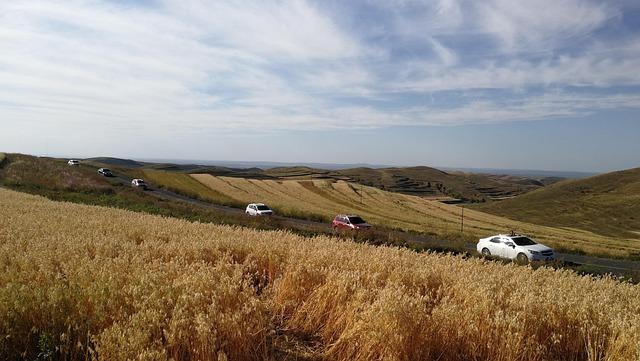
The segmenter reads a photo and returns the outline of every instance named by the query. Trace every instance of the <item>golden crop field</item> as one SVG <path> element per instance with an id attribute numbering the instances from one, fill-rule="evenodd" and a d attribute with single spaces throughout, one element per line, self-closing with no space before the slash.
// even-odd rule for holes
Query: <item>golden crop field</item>
<path id="1" fill-rule="evenodd" d="M 207 174 L 193 174 L 191 176 L 210 188 L 240 202 L 263 202 L 287 213 L 292 213 L 296 210 L 321 215 L 327 219 L 341 213 L 356 213 L 375 225 L 381 225 L 419 232 L 455 237 L 460 235 L 462 208 L 414 196 L 384 191 L 377 188 L 358 185 L 343 181 L 317 180 L 257 180 L 227 177 L 217 177 Z M 541 242 L 560 249 L 578 250 L 593 254 L 624 256 L 640 252 L 640 239 L 633 239 L 606 237 L 582 230 L 566 228 L 555 228 L 516 221 L 470 209 L 464 209 L 464 235 L 478 238 L 485 237 L 498 233 L 505 233 L 513 230 L 533 236 Z"/>
<path id="2" fill-rule="evenodd" d="M 203 185 L 186 174 L 182 173 L 148 169 L 144 169 L 140 171 L 139 176 L 144 178 L 154 184 L 162 186 L 170 190 L 174 191 L 193 197 L 219 204 L 228 205 L 232 205 L 237 202 L 214 190 Z"/>
<path id="3" fill-rule="evenodd" d="M 569 271 L 516 266 L 487 261 L 358 244 L 325 237 L 306 238 L 282 231 L 261 231 L 178 220 L 115 209 L 49 201 L 40 197 L 0 189 L 0 358 L 4 359 L 201 360 L 560 360 L 640 360 L 640 286 L 577 275 Z"/>

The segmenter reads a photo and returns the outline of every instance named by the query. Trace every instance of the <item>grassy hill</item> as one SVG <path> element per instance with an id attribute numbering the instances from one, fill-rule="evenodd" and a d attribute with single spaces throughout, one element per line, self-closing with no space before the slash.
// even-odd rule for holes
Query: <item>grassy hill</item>
<path id="1" fill-rule="evenodd" d="M 176 164 L 140 162 L 124 159 L 102 157 L 89 159 L 92 163 L 98 165 L 142 170 L 146 169 L 188 173 L 205 173 L 217 176 L 239 177 L 257 179 L 328 179 L 349 181 L 401 193 L 427 197 L 444 197 L 477 201 L 482 201 L 500 198 L 511 197 L 537 189 L 558 181 L 559 178 L 550 177 L 534 178 L 504 175 L 497 175 L 466 173 L 457 171 L 447 172 L 426 166 L 414 167 L 400 167 L 376 169 L 363 167 L 339 170 L 329 170 L 313 168 L 304 166 L 271 168 L 265 170 L 257 168 L 233 168 L 218 166 L 209 166 L 193 164 Z"/>
<path id="2" fill-rule="evenodd" d="M 335 214 L 348 213 L 359 214 L 375 225 L 395 228 L 440 236 L 447 239 L 464 239 L 473 240 L 493 234 L 514 230 L 534 236 L 540 241 L 556 248 L 594 254 L 637 257 L 640 253 L 640 236 L 624 237 L 606 237 L 582 230 L 558 228 L 536 225 L 527 222 L 517 221 L 465 208 L 464 219 L 464 233 L 460 233 L 462 208 L 436 201 L 410 195 L 384 191 L 380 189 L 348 182 L 329 179 L 301 180 L 260 180 L 229 177 L 216 177 L 209 174 L 192 174 L 191 176 L 202 184 L 219 193 L 242 204 L 253 202 L 265 202 L 279 213 L 295 217 L 301 217 L 308 214 L 316 215 L 328 222 Z"/>
<path id="3" fill-rule="evenodd" d="M 106 178 L 97 174 L 97 167 L 102 165 L 85 162 L 76 167 L 67 166 L 67 160 L 18 154 L 6 154 L 6 158 L 0 164 L 0 185 L 9 188 L 23 192 L 40 195 L 55 200 L 113 207 L 177 218 L 222 224 L 237 225 L 260 229 L 280 229 L 289 227 L 276 221 L 257 217 L 252 217 L 193 206 L 186 203 L 157 198 L 112 178 Z M 162 172 L 160 178 L 168 184 L 167 188 L 188 188 L 186 195 L 215 203 L 224 204 L 226 199 L 183 173 Z M 146 177 L 161 171 L 145 170 Z M 300 233 L 308 233 L 307 229 L 299 228 Z M 125 169 L 130 172 L 139 172 Z M 110 166 L 114 169 L 123 170 Z"/>
<path id="4" fill-rule="evenodd" d="M 352 181 L 391 191 L 422 196 L 435 196 L 444 195 L 456 198 L 478 201 L 496 198 L 510 197 L 543 187 L 545 185 L 541 180 L 513 176 L 478 174 L 458 172 L 447 172 L 428 167 L 421 166 L 417 167 L 385 168 L 381 169 L 357 168 L 337 171 L 340 175 L 349 177 Z"/>
<path id="5" fill-rule="evenodd" d="M 518 220 L 525 220 L 531 223 L 557 227 L 577 228 L 612 237 L 619 237 L 636 238 L 640 236 L 640 168 L 609 173 L 585 179 L 564 181 L 514 198 L 498 202 L 491 202 L 476 206 L 478 210 Z"/>
<path id="6" fill-rule="evenodd" d="M 474 259 L 357 244 L 326 237 L 304 238 L 285 231 L 262 231 L 179 220 L 108 208 L 53 201 L 0 188 L 0 353 L 3 359 L 54 360 L 247 360 L 436 360 L 447 361 L 476 360 L 639 360 L 640 352 L 640 287 L 607 278 L 581 277 L 570 271 L 524 267 Z"/>

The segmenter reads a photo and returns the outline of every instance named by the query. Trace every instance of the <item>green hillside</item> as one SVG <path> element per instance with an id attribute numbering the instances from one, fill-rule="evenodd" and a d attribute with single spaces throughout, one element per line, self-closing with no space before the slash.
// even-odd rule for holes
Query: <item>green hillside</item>
<path id="1" fill-rule="evenodd" d="M 563 181 L 508 200 L 477 205 L 475 209 L 513 219 L 549 226 L 577 228 L 608 236 L 636 238 L 640 237 L 640 167 L 596 176 L 587 179 Z"/>

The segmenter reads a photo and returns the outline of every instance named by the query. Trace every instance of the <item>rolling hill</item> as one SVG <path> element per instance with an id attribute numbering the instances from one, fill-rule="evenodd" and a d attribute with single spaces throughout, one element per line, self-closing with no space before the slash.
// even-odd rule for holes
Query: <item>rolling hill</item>
<path id="1" fill-rule="evenodd" d="M 640 252 L 640 235 L 632 235 L 625 237 L 609 237 L 598 235 L 588 231 L 535 225 L 524 221 L 518 221 L 470 209 L 464 211 L 464 234 L 461 234 L 461 207 L 406 194 L 385 191 L 375 187 L 365 186 L 345 181 L 336 181 L 331 179 L 297 180 L 260 180 L 231 177 L 218 177 L 207 174 L 192 174 L 190 176 L 220 195 L 242 204 L 254 202 L 265 202 L 281 214 L 296 217 L 300 214 L 314 214 L 327 221 L 337 214 L 344 213 L 359 214 L 375 225 L 390 227 L 427 234 L 432 234 L 451 239 L 465 238 L 473 240 L 492 234 L 513 230 L 534 236 L 541 242 L 560 249 L 605 255 L 626 256 L 637 256 Z"/>
<path id="2" fill-rule="evenodd" d="M 509 199 L 497 202 L 490 202 L 473 207 L 479 210 L 513 219 L 548 226 L 587 230 L 594 233 L 612 237 L 640 237 L 640 168 L 614 172 L 578 180 L 567 180 Z"/>
<path id="3" fill-rule="evenodd" d="M 401 167 L 376 169 L 362 168 L 347 169 L 338 171 L 340 175 L 349 177 L 352 181 L 391 191 L 407 194 L 422 196 L 449 196 L 454 198 L 478 201 L 499 198 L 510 197 L 546 186 L 544 182 L 538 179 L 503 175 L 493 175 L 458 172 L 447 172 L 429 167 L 421 166 L 419 167 Z"/>
<path id="4" fill-rule="evenodd" d="M 537 178 L 508 175 L 497 175 L 451 171 L 444 171 L 426 166 L 412 167 L 370 168 L 364 167 L 334 170 L 321 169 L 304 166 L 279 167 L 266 169 L 254 168 L 234 168 L 193 164 L 152 163 L 105 157 L 88 159 L 92 164 L 141 170 L 160 170 L 195 174 L 204 173 L 220 176 L 260 179 L 293 179 L 298 180 L 327 179 L 348 181 L 400 193 L 424 197 L 454 200 L 459 199 L 475 202 L 511 197 L 544 187 L 561 179 L 556 177 L 541 177 Z"/>

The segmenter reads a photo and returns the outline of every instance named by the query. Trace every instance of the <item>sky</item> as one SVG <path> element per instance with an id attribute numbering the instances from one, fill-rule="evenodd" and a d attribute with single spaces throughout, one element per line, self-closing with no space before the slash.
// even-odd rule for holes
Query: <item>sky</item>
<path id="1" fill-rule="evenodd" d="M 202 0 L 86 1 L 0 1 L 0 151 L 77 157 L 108 156 L 135 158 L 381 164 L 603 172 L 640 166 L 640 4 L 636 1 L 512 0 L 368 1 L 206 1 Z"/>

